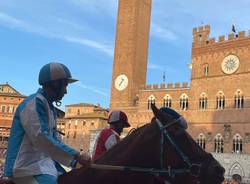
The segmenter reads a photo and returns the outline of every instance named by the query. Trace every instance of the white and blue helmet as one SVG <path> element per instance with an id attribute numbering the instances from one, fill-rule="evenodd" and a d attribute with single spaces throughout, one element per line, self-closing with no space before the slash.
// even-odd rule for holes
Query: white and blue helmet
<path id="1" fill-rule="evenodd" d="M 39 73 L 39 78 L 38 80 L 40 85 L 42 85 L 48 82 L 57 80 L 64 79 L 68 81 L 68 83 L 72 83 L 78 81 L 78 80 L 72 78 L 71 74 L 68 68 L 64 65 L 60 63 L 52 62 L 47 64 L 42 67 Z"/>

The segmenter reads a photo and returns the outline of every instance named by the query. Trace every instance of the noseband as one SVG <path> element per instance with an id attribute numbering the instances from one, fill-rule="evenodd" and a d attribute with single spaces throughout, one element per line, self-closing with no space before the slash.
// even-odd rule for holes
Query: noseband
<path id="1" fill-rule="evenodd" d="M 169 171 L 164 173 L 166 174 L 167 173 L 169 177 L 173 177 L 172 178 L 179 174 L 188 173 L 189 173 L 193 176 L 198 178 L 199 177 L 201 172 L 201 168 L 202 164 L 200 163 L 192 163 L 189 158 L 180 148 L 176 143 L 174 139 L 172 139 L 167 130 L 169 127 L 177 123 L 178 121 L 178 119 L 172 122 L 167 124 L 168 125 L 163 125 L 161 121 L 160 120 L 156 118 L 157 125 L 159 126 L 160 131 L 161 135 L 160 142 L 160 165 L 162 170 L 167 170 Z M 165 166 L 164 162 L 166 154 L 164 153 L 164 149 L 166 141 L 167 139 L 174 148 L 178 155 L 181 157 L 184 162 L 186 166 L 187 167 L 176 169 L 177 168 L 172 169 L 171 166 Z M 159 173 L 158 176 L 160 176 Z"/>

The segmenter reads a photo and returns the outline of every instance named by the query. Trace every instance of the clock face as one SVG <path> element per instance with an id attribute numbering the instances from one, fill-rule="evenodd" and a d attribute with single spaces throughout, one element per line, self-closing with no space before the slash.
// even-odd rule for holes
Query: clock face
<path id="1" fill-rule="evenodd" d="M 237 56 L 233 55 L 228 55 L 228 56 L 224 58 L 221 64 L 222 71 L 227 74 L 231 74 L 235 72 L 239 67 L 240 61 L 239 63 L 239 58 Z"/>
<path id="2" fill-rule="evenodd" d="M 115 87 L 118 91 L 122 91 L 123 90 L 127 87 L 128 83 L 128 79 L 126 75 L 122 74 L 118 76 L 115 80 Z"/>

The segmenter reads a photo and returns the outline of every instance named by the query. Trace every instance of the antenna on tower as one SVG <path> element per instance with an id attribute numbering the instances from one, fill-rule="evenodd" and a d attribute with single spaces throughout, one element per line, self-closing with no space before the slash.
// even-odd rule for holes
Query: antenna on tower
<path id="1" fill-rule="evenodd" d="M 165 75 L 165 70 L 163 73 L 163 83 L 165 83 L 166 76 Z"/>

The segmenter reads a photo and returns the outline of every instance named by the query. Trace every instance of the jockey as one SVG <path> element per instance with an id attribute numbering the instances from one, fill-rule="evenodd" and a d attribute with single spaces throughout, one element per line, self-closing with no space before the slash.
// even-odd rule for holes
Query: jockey
<path id="1" fill-rule="evenodd" d="M 99 134 L 96 140 L 93 153 L 93 160 L 95 160 L 120 141 L 120 135 L 123 131 L 123 127 L 124 128 L 130 127 L 127 116 L 124 112 L 120 111 L 114 111 L 110 113 L 108 120 L 108 122 L 110 125 L 109 127 L 102 130 Z"/>
<path id="2" fill-rule="evenodd" d="M 17 184 L 56 184 L 58 175 L 64 172 L 64 171 L 60 164 L 70 167 L 74 167 L 77 162 L 86 167 L 90 165 L 90 157 L 87 155 L 82 155 L 77 151 L 61 142 L 57 129 L 56 122 L 56 112 L 53 103 L 54 101 L 58 107 L 61 103 L 60 101 L 67 92 L 67 84 L 75 82 L 78 80 L 72 78 L 69 70 L 65 65 L 58 63 L 49 63 L 42 67 L 39 74 L 39 83 L 42 87 L 34 94 L 26 98 L 18 107 L 14 116 L 9 139 L 5 164 L 4 175 L 12 179 Z"/>

